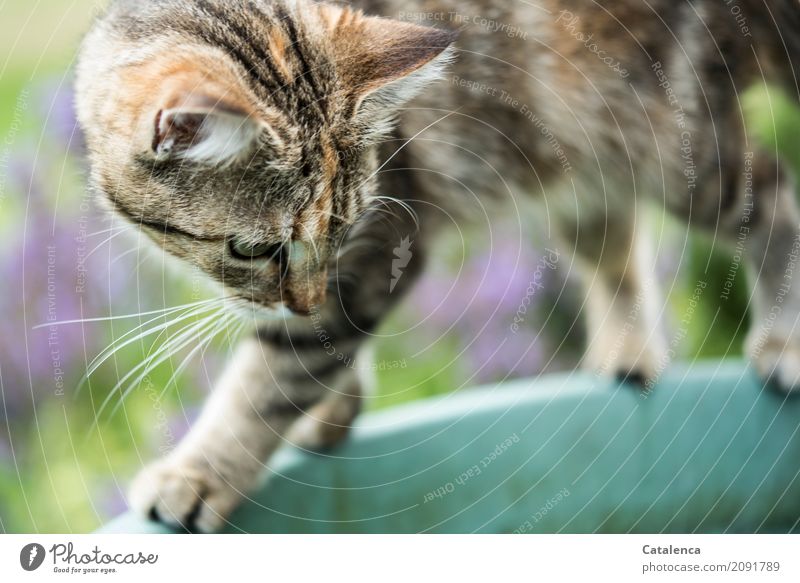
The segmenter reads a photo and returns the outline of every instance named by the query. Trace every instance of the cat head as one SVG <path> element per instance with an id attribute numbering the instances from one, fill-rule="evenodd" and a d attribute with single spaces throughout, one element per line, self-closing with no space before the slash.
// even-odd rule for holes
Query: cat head
<path id="1" fill-rule="evenodd" d="M 247 304 L 267 308 L 287 307 L 303 315 L 324 300 L 329 266 L 344 235 L 370 204 L 378 166 L 374 146 L 390 132 L 400 107 L 439 76 L 449 57 L 455 33 L 366 15 L 358 11 L 331 5 L 287 0 L 272 2 L 174 0 L 166 2 L 116 2 L 86 38 L 79 63 L 76 87 L 78 114 L 89 145 L 92 183 L 112 212 L 135 224 L 163 248 L 223 284 L 227 294 Z"/>

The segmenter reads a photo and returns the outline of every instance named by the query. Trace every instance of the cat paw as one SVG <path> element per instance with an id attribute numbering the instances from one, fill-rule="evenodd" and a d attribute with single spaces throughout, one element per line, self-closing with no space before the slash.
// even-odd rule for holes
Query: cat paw
<path id="1" fill-rule="evenodd" d="M 668 361 L 665 350 L 655 343 L 643 343 L 627 342 L 621 348 L 611 343 L 594 346 L 588 351 L 583 363 L 585 368 L 601 376 L 614 378 L 620 382 L 629 384 L 644 390 L 650 391 Z"/>
<path id="2" fill-rule="evenodd" d="M 159 521 L 171 527 L 182 528 L 190 532 L 200 532 L 209 533 L 219 531 L 225 523 L 227 517 L 240 502 L 240 494 L 219 475 L 206 465 L 176 462 L 166 458 L 153 464 L 141 471 L 132 484 L 129 494 L 130 507 L 145 517 Z"/>
<path id="3" fill-rule="evenodd" d="M 649 370 L 640 370 L 635 367 L 628 368 L 627 367 L 616 371 L 615 378 L 619 383 L 629 384 L 641 389 L 645 389 L 646 388 L 655 382 L 656 372 Z"/>
<path id="4" fill-rule="evenodd" d="M 760 376 L 770 382 L 771 386 L 787 394 L 800 395 L 800 342 L 791 340 L 780 339 L 776 337 L 770 337 L 760 343 L 754 342 L 748 342 L 748 353 Z"/>

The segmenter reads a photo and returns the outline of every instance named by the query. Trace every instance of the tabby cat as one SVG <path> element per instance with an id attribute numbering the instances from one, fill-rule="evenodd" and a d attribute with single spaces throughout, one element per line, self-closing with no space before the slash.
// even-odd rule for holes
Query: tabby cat
<path id="1" fill-rule="evenodd" d="M 115 0 L 95 24 L 82 47 L 77 78 L 77 106 L 90 151 L 92 186 L 110 210 L 145 232 L 158 245 L 223 285 L 231 303 L 261 314 L 253 333 L 242 342 L 192 430 L 173 453 L 144 470 L 134 482 L 129 501 L 141 513 L 191 530 L 215 531 L 257 481 L 268 457 L 284 440 L 315 449 L 340 441 L 360 409 L 360 381 L 350 360 L 422 271 L 430 247 L 449 216 L 465 218 L 482 204 L 509 213 L 524 199 L 537 198 L 586 279 L 589 347 L 584 360 L 589 368 L 651 383 L 667 361 L 668 348 L 657 330 L 659 304 L 639 211 L 649 198 L 691 226 L 743 247 L 754 278 L 753 323 L 747 346 L 758 372 L 789 393 L 800 388 L 800 295 L 787 269 L 800 239 L 800 216 L 783 163 L 747 136 L 740 109 L 739 93 L 753 83 L 781 84 L 796 95 L 800 65 L 800 8 L 796 0 L 602 0 L 364 0 L 342 5 L 303 0 Z M 406 256 L 398 278 L 396 251 L 403 241 L 414 241 Z M 320 328 L 335 347 L 336 359 L 319 341 Z"/>

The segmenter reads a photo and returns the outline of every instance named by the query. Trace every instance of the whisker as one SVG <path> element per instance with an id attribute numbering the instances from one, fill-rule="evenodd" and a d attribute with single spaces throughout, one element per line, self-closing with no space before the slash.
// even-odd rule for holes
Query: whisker
<path id="1" fill-rule="evenodd" d="M 114 265 L 125 257 L 136 251 L 141 251 L 141 247 L 137 245 L 137 246 L 134 247 L 122 253 L 115 258 L 111 261 L 110 265 Z"/>
<path id="2" fill-rule="evenodd" d="M 123 399 L 142 382 L 149 373 L 164 362 L 169 361 L 179 352 L 197 340 L 199 344 L 190 350 L 190 356 L 194 354 L 196 350 L 212 340 L 224 324 L 229 315 L 223 314 L 211 314 L 195 324 L 188 327 L 159 346 L 156 351 L 148 355 L 146 360 L 148 364 L 134 381 L 130 383 L 122 395 Z M 174 374 L 164 387 L 167 388 L 177 374 Z M 130 372 L 125 378 L 121 379 L 119 385 L 131 376 Z M 206 338 L 202 337 L 208 334 Z"/>
<path id="3" fill-rule="evenodd" d="M 408 203 L 397 198 L 386 195 L 377 195 L 372 197 L 373 199 L 387 206 L 392 202 L 398 204 L 402 208 L 407 211 L 418 229 L 420 228 L 418 215 L 416 212 Z"/>
<path id="4" fill-rule="evenodd" d="M 335 291 L 339 290 L 340 284 L 356 286 L 360 281 L 356 275 L 351 273 L 342 273 L 331 277 L 328 281 L 328 289 L 331 289 Z M 335 287 L 330 287 L 332 285 Z"/>
<path id="5" fill-rule="evenodd" d="M 337 258 L 340 258 L 352 252 L 361 248 L 369 248 L 371 249 L 383 242 L 376 237 L 362 236 L 349 240 L 343 245 L 342 245 L 337 253 Z"/>
<path id="6" fill-rule="evenodd" d="M 360 219 L 369 214 L 384 215 L 396 219 L 400 218 L 398 214 L 386 208 L 380 208 L 373 206 L 366 208 L 358 217 Z"/>
<path id="7" fill-rule="evenodd" d="M 76 396 L 84 385 L 95 371 L 105 362 L 114 355 L 124 348 L 146 337 L 151 335 L 157 331 L 161 331 L 158 337 L 169 328 L 180 322 L 212 310 L 217 310 L 222 307 L 219 305 L 210 305 L 208 306 L 201 306 L 168 321 L 149 328 L 137 334 L 135 334 L 141 328 L 154 321 L 159 320 L 164 316 L 160 315 L 137 327 L 115 340 L 91 361 L 87 366 L 87 370 L 80 382 L 76 391 Z M 122 342 L 122 340 L 133 334 L 136 335 L 131 338 Z"/>
<path id="8" fill-rule="evenodd" d="M 134 228 L 129 224 L 123 224 L 121 225 L 115 225 L 106 229 L 103 229 L 86 235 L 86 238 L 94 237 L 103 234 L 119 230 L 126 230 Z"/>
<path id="9" fill-rule="evenodd" d="M 120 235 L 128 231 L 130 229 L 124 229 L 114 233 L 110 236 L 104 240 L 95 247 L 87 254 L 83 258 L 84 261 L 91 257 L 94 253 Z"/>
<path id="10" fill-rule="evenodd" d="M 203 318 L 198 322 L 189 326 L 172 338 L 168 340 L 122 377 L 109 392 L 96 413 L 94 426 L 90 431 L 97 425 L 101 416 L 116 394 L 119 393 L 122 401 L 135 387 L 139 385 L 152 370 L 174 355 L 174 353 L 193 342 L 206 329 L 215 326 L 216 322 L 211 314 Z M 141 372 L 134 382 L 124 391 L 120 390 L 126 381 L 141 370 Z"/>
<path id="11" fill-rule="evenodd" d="M 460 111 L 461 107 L 457 109 L 450 111 L 443 116 L 435 120 L 421 129 L 415 134 L 401 144 L 398 149 L 393 152 L 375 171 L 364 179 L 356 188 L 359 188 L 370 181 L 372 179 L 385 167 L 389 164 L 394 157 L 395 157 L 413 141 L 423 133 L 452 115 Z"/>
<path id="12" fill-rule="evenodd" d="M 33 327 L 34 330 L 46 327 L 70 324 L 100 322 L 141 317 L 156 314 L 164 315 L 192 307 L 210 304 L 214 302 L 224 301 L 225 298 L 211 298 L 208 299 L 157 310 L 127 314 L 117 316 L 97 317 L 59 321 L 57 322 L 40 324 Z"/>
<path id="13" fill-rule="evenodd" d="M 189 363 L 194 355 L 201 350 L 200 358 L 202 358 L 206 351 L 217 336 L 235 320 L 235 316 L 229 313 L 224 313 L 220 318 L 216 325 L 212 328 L 207 337 L 201 341 L 196 347 L 191 350 L 165 384 L 160 396 L 162 399 L 171 385 L 175 382 L 180 374 Z"/>

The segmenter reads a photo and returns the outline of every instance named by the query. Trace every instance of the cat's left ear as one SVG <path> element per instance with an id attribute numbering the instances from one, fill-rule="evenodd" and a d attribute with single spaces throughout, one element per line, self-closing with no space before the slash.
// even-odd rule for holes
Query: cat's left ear
<path id="1" fill-rule="evenodd" d="M 164 105 L 155 112 L 152 141 L 152 150 L 158 160 L 179 159 L 216 165 L 227 165 L 238 161 L 253 153 L 256 148 L 275 144 L 279 139 L 255 113 L 247 108 L 206 94 L 201 89 L 172 101 L 170 105 Z"/>
<path id="2" fill-rule="evenodd" d="M 384 112 L 401 106 L 435 81 L 441 78 L 446 67 L 453 60 L 454 52 L 451 46 L 458 36 L 458 32 L 425 26 L 384 18 L 366 16 L 352 9 L 326 5 L 321 5 L 322 15 L 326 23 L 335 54 L 337 66 L 345 88 L 354 101 L 356 115 L 361 117 Z"/>

